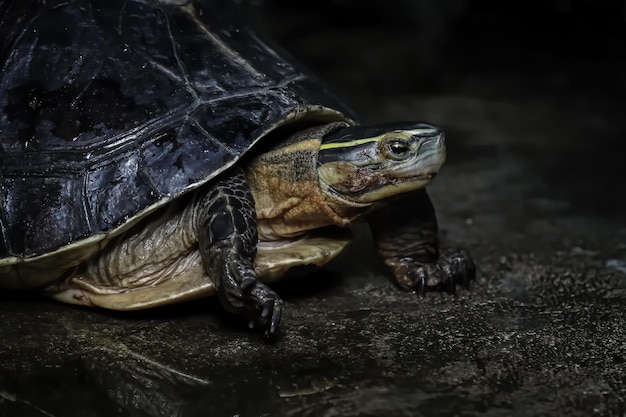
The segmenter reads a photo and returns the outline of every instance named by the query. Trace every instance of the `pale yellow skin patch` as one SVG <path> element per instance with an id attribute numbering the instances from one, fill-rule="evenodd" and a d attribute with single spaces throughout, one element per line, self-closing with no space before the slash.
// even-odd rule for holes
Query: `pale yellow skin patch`
<path id="1" fill-rule="evenodd" d="M 145 222 L 121 235 L 111 242 L 107 247 L 72 270 L 63 278 L 46 287 L 45 291 L 54 298 L 67 303 L 96 306 L 118 310 L 134 310 L 210 296 L 215 293 L 214 279 L 206 273 L 198 248 L 195 226 L 198 212 L 196 203 L 194 199 L 172 205 L 148 218 Z M 312 234 L 280 244 L 259 244 L 255 267 L 259 279 L 263 282 L 274 282 L 295 267 L 309 265 L 321 267 L 340 253 L 350 241 L 350 233 L 346 230 L 342 232 Z"/>
<path id="2" fill-rule="evenodd" d="M 175 267 L 154 276 L 135 276 L 134 280 L 137 284 L 137 278 L 143 278 L 144 284 L 137 287 L 127 287 L 94 285 L 89 275 L 76 274 L 47 289 L 50 295 L 57 300 L 73 304 L 95 306 L 117 310 L 136 310 L 206 297 L 214 295 L 216 290 L 213 279 L 206 273 L 198 250 L 194 249 L 176 263 Z M 260 281 L 269 284 L 281 280 L 291 269 L 303 266 L 321 267 L 337 256 L 350 243 L 352 236 L 348 228 L 336 232 L 330 237 L 324 234 L 317 234 L 308 235 L 289 244 L 285 247 L 270 247 L 260 244 L 255 262 L 255 270 Z"/>

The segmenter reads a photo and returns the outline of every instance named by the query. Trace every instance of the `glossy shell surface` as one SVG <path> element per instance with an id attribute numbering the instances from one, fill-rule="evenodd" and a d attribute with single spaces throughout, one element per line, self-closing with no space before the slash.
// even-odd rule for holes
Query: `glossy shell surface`
<path id="1" fill-rule="evenodd" d="M 243 24 L 228 1 L 161 2 L 144 0 L 38 1 L 0 2 L 0 61 L 3 65 L 0 77 L 0 259 L 5 265 L 46 254 L 70 245 L 75 246 L 95 235 L 107 234 L 205 183 L 229 167 L 269 131 L 294 119 L 343 120 L 349 113 L 329 90 Z"/>

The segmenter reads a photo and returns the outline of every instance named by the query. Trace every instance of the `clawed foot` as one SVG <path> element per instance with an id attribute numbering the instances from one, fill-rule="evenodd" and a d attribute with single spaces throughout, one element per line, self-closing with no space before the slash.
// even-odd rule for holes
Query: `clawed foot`
<path id="1" fill-rule="evenodd" d="M 409 257 L 398 259 L 387 259 L 385 262 L 391 269 L 399 286 L 409 291 L 424 295 L 426 291 L 441 291 L 456 295 L 456 286 L 460 285 L 465 289 L 469 288 L 470 281 L 474 280 L 476 274 L 474 262 L 468 252 L 463 249 L 449 250 L 441 254 L 439 260 L 435 263 L 423 263 Z"/>
<path id="2" fill-rule="evenodd" d="M 281 318 L 283 302 L 277 294 L 268 287 L 257 280 L 250 268 L 243 267 L 228 271 L 225 276 L 230 278 L 224 280 L 218 288 L 218 295 L 223 306 L 230 312 L 244 317 L 248 319 L 251 328 L 257 328 L 262 329 L 266 338 L 271 338 L 276 332 Z"/>
<path id="3" fill-rule="evenodd" d="M 250 297 L 258 307 L 257 312 L 260 312 L 256 319 L 252 319 L 249 323 L 251 328 L 258 327 L 262 329 L 265 337 L 269 339 L 275 334 L 281 319 L 283 302 L 277 294 L 268 287 L 261 283 L 257 282 L 255 286 L 250 293 Z"/>

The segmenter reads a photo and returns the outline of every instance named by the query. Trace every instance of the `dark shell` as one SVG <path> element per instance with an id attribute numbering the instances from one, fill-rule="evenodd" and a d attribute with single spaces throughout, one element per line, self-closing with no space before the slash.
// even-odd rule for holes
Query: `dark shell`
<path id="1" fill-rule="evenodd" d="M 37 256 L 100 232 L 116 228 L 146 208 L 174 198 L 204 182 L 232 164 L 267 131 L 293 113 L 321 106 L 347 112 L 323 84 L 306 74 L 238 20 L 228 1 L 196 1 L 183 5 L 167 4 L 173 1 L 128 0 L 26 1 L 0 2 L 0 62 L 4 63 L 0 77 L 0 258 Z"/>

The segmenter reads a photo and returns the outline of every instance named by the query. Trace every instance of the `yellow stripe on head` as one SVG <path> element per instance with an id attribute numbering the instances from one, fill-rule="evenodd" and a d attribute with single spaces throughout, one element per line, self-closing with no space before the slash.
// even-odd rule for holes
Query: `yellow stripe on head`
<path id="1" fill-rule="evenodd" d="M 417 128 L 398 130 L 392 130 L 388 131 L 383 134 L 371 137 L 365 137 L 357 139 L 352 139 L 343 141 L 339 141 L 323 143 L 320 147 L 320 150 L 334 149 L 351 147 L 373 142 L 378 142 L 390 136 L 394 136 L 394 139 L 405 140 L 410 140 L 413 136 L 420 135 L 418 136 L 437 134 L 438 129 L 430 126 L 425 126 Z"/>
<path id="2" fill-rule="evenodd" d="M 384 135 L 380 135 L 372 138 L 366 138 L 351 140 L 343 142 L 333 142 L 320 145 L 320 150 L 332 149 L 350 147 L 361 145 L 366 143 L 380 141 Z"/>

